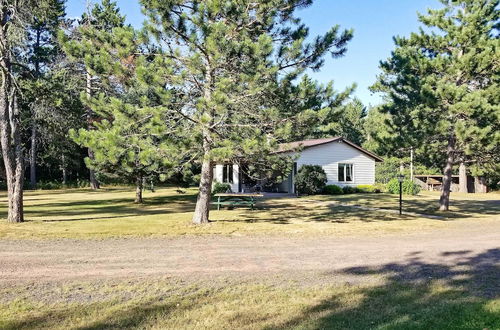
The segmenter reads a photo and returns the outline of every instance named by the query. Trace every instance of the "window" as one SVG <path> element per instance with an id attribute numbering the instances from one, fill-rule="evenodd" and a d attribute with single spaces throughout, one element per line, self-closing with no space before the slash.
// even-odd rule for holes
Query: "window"
<path id="1" fill-rule="evenodd" d="M 223 165 L 223 175 L 222 182 L 225 183 L 233 183 L 233 165 L 231 164 L 225 164 L 227 165 Z"/>
<path id="2" fill-rule="evenodd" d="M 343 164 L 339 163 L 338 166 L 338 181 L 341 182 L 352 182 L 353 180 L 353 164 Z"/>

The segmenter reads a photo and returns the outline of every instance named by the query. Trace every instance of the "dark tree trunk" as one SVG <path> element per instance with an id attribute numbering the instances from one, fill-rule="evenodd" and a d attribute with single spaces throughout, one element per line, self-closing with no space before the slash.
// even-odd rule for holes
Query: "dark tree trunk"
<path id="1" fill-rule="evenodd" d="M 30 164 L 30 188 L 32 189 L 36 189 L 37 184 L 36 169 L 36 151 L 37 153 L 36 146 L 37 148 L 36 142 L 37 134 L 36 125 L 34 121 L 33 120 L 33 124 L 31 132 L 31 137 Z"/>
<path id="2" fill-rule="evenodd" d="M 467 171 L 465 163 L 462 161 L 459 166 L 459 192 L 464 193 L 468 193 L 467 176 Z"/>
<path id="3" fill-rule="evenodd" d="M 89 178 L 91 189 L 96 190 L 100 188 L 100 184 L 96 177 L 96 173 L 93 169 L 89 169 Z M 88 71 L 86 74 L 86 96 L 89 100 L 90 99 L 92 95 L 92 77 L 91 75 Z M 92 110 L 89 108 L 87 108 L 87 121 L 88 129 L 92 129 Z M 88 156 L 90 160 L 94 160 L 94 156 L 93 152 L 89 147 L 88 152 Z"/>
<path id="4" fill-rule="evenodd" d="M 447 153 L 447 157 L 446 164 L 444 169 L 443 182 L 441 194 L 439 202 L 439 210 L 444 211 L 449 210 L 449 205 L 450 193 L 452 181 L 452 173 L 454 161 L 454 155 L 455 141 L 453 136 L 448 139 Z"/>
<path id="5" fill-rule="evenodd" d="M 143 180 L 142 176 L 138 176 L 136 179 L 136 192 L 135 203 L 140 204 L 144 203 L 143 202 L 143 195 L 142 197 L 143 191 Z"/>

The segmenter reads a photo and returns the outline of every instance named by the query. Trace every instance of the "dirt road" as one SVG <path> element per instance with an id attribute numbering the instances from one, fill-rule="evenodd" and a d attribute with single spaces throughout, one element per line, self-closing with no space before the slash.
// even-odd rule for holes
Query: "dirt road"
<path id="1" fill-rule="evenodd" d="M 334 274 L 347 268 L 360 267 L 378 267 L 389 264 L 409 264 L 416 262 L 428 264 L 459 265 L 461 260 L 479 255 L 488 255 L 489 265 L 499 266 L 500 260 L 500 223 L 478 226 L 470 225 L 426 233 L 387 236 L 370 238 L 319 238 L 233 237 L 190 237 L 171 239 L 124 239 L 88 240 L 0 241 L 0 284 L 23 281 L 47 281 L 124 278 L 159 275 L 165 276 L 186 276 L 200 274 L 225 275 L 235 274 L 258 275 L 284 272 L 289 273 L 310 271 Z"/>

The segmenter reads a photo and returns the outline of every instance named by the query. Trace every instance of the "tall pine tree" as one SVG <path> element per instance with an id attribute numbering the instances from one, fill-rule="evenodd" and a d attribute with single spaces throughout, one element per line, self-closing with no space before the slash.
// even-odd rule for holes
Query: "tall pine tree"
<path id="1" fill-rule="evenodd" d="M 309 31 L 294 14 L 296 10 L 311 5 L 312 0 L 270 0 L 264 1 L 242 0 L 141 0 L 143 11 L 149 19 L 148 31 L 163 48 L 162 55 L 169 58 L 172 66 L 171 79 L 168 86 L 177 92 L 181 105 L 177 112 L 192 126 L 188 131 L 184 130 L 183 135 L 197 142 L 192 147 L 192 156 L 201 163 L 201 174 L 198 197 L 192 221 L 196 224 L 208 223 L 209 219 L 210 198 L 214 164 L 219 161 L 229 161 L 235 158 L 259 153 L 263 155 L 272 153 L 280 136 L 290 132 L 290 125 L 285 125 L 289 118 L 280 115 L 280 108 L 275 95 L 282 80 L 286 77 L 291 81 L 308 69 L 317 70 L 322 66 L 325 53 L 340 56 L 344 53 L 346 44 L 351 38 L 351 31 L 340 32 L 338 27 L 333 28 L 323 36 L 318 37 L 307 43 Z"/>
<path id="2" fill-rule="evenodd" d="M 79 21 L 76 28 L 60 34 L 60 42 L 64 51 L 74 62 L 78 64 L 79 73 L 86 83 L 84 92 L 82 94 L 83 101 L 88 100 L 96 93 L 103 92 L 105 87 L 99 79 L 99 75 L 103 73 L 102 63 L 109 57 L 105 50 L 100 48 L 102 41 L 94 37 L 99 35 L 99 31 L 109 32 L 116 27 L 123 27 L 125 24 L 125 17 L 121 15 L 115 1 L 107 0 L 103 0 L 101 4 L 96 4 L 85 13 Z M 95 171 L 92 167 L 89 171 L 89 178 L 92 189 L 99 189 L 99 184 Z M 92 128 L 94 121 L 98 119 L 89 107 L 87 110 L 86 119 L 88 128 Z M 88 157 L 92 160 L 94 156 L 92 149 L 88 149 Z"/>
<path id="3" fill-rule="evenodd" d="M 496 167 L 499 161 L 500 131 L 500 92 L 499 85 L 500 57 L 498 33 L 499 23 L 499 0 L 441 0 L 444 8 L 437 10 L 428 10 L 428 15 L 418 15 L 425 28 L 407 38 L 395 37 L 396 48 L 389 59 L 381 64 L 382 73 L 372 89 L 386 94 L 388 101 L 381 109 L 391 115 L 391 131 L 397 135 L 394 141 L 399 147 L 408 148 L 412 146 L 425 148 L 425 152 L 431 157 L 435 154 L 440 156 L 443 161 L 444 174 L 443 185 L 439 206 L 440 210 L 448 210 L 453 168 L 458 163 L 469 163 L 478 169 L 485 170 Z"/>

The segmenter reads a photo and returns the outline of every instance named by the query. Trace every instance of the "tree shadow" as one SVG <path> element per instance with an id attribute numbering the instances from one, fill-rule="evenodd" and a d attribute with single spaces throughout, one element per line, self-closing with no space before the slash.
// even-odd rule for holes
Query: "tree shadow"
<path id="1" fill-rule="evenodd" d="M 492 199 L 454 199 L 452 195 L 450 202 L 450 211 L 442 212 L 438 210 L 438 203 L 439 197 L 432 195 L 418 196 L 420 197 L 407 196 L 403 196 L 403 209 L 405 211 L 423 214 L 438 215 L 451 219 L 474 217 L 480 215 L 490 216 L 491 215 L 500 215 L 500 199 L 493 199 L 495 197 L 488 195 L 484 197 L 491 197 Z M 398 196 L 389 194 L 353 194 L 349 195 L 332 196 L 327 199 L 334 201 L 343 202 L 358 206 L 394 210 L 398 210 Z"/>
<path id="2" fill-rule="evenodd" d="M 283 203 L 279 203 L 275 201 L 260 202 L 255 210 L 239 213 L 237 219 L 222 219 L 212 220 L 215 222 L 230 222 L 253 223 L 290 224 L 295 222 L 312 223 L 329 223 L 346 224 L 354 222 L 365 222 L 365 223 L 386 221 L 405 220 L 411 221 L 416 219 L 415 217 L 384 212 L 377 212 L 345 206 L 337 205 L 332 205 L 316 207 L 312 206 L 305 206 L 287 202 Z"/>
<path id="3" fill-rule="evenodd" d="M 42 204 L 32 205 L 27 204 L 25 207 L 25 217 L 27 222 L 31 222 L 42 221 L 47 222 L 70 221 L 79 221 L 105 219 L 111 219 L 123 217 L 156 215 L 174 213 L 178 213 L 191 212 L 194 208 L 196 196 L 192 194 L 185 194 L 181 195 L 152 196 L 145 200 L 144 204 L 135 204 L 133 198 L 123 198 L 110 195 L 109 198 L 101 199 L 97 199 L 61 201 L 53 200 Z M 7 217 L 7 212 L 6 207 L 2 207 L 0 211 L 0 217 Z"/>
<path id="4" fill-rule="evenodd" d="M 500 324 L 500 311 L 490 306 L 493 300 L 500 298 L 500 249 L 491 249 L 483 253 L 471 255 L 470 251 L 448 251 L 441 255 L 454 258 L 451 262 L 441 264 L 425 262 L 418 257 L 419 253 L 410 253 L 408 261 L 401 263 L 391 263 L 377 267 L 357 267 L 345 269 L 341 273 L 356 278 L 383 277 L 383 284 L 357 288 L 353 294 L 358 297 L 358 302 L 347 308 L 343 302 L 350 298 L 340 295 L 333 295 L 305 310 L 299 315 L 274 328 L 352 329 L 497 329 Z"/>

